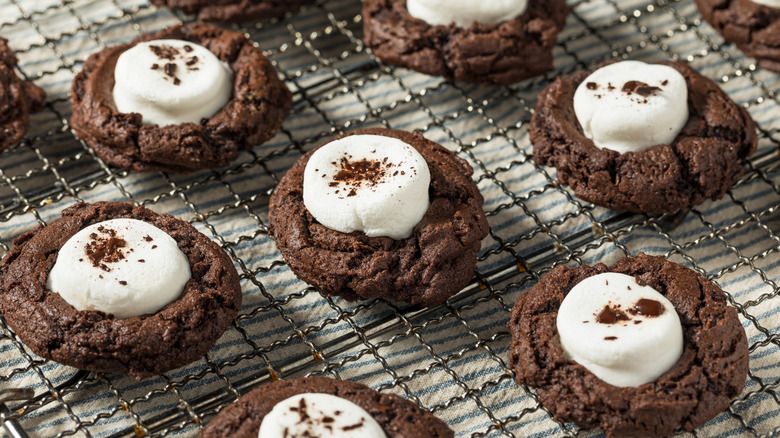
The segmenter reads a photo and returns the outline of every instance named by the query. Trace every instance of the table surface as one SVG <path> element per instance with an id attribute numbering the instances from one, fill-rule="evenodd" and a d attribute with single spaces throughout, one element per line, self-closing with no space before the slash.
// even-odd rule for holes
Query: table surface
<path id="1" fill-rule="evenodd" d="M 321 0 L 284 19 L 232 27 L 246 32 L 272 61 L 294 94 L 292 112 L 278 136 L 249 152 L 227 168 L 183 175 L 164 173 L 132 173 L 107 166 L 69 132 L 69 86 L 89 54 L 177 22 L 193 20 L 138 0 L 4 0 L 0 2 L 0 31 L 20 58 L 18 71 L 48 92 L 47 108 L 32 117 L 30 132 L 21 144 L 0 153 L 0 256 L 9 250 L 16 235 L 57 218 L 62 209 L 78 201 L 127 201 L 181 217 L 221 245 L 233 259 L 241 277 L 244 301 L 235 323 L 204 358 L 185 367 L 139 382 L 127 377 L 84 373 L 35 356 L 0 321 L 0 389 L 31 388 L 37 396 L 33 401 L 9 403 L 19 426 L 31 436 L 90 436 L 195 435 L 214 414 L 248 390 L 270 380 L 305 375 L 323 375 L 365 383 L 378 390 L 408 397 L 446 421 L 460 437 L 599 435 L 552 419 L 531 390 L 514 384 L 508 364 L 509 335 L 505 327 L 513 302 L 556 265 L 611 263 L 623 256 L 646 251 L 698 270 L 720 285 L 738 310 L 749 340 L 751 365 L 744 392 L 723 413 L 689 436 L 768 436 L 780 434 L 780 318 L 778 314 L 780 271 L 780 164 L 776 153 L 780 142 L 780 75 L 759 68 L 705 23 L 690 0 L 570 0 L 573 10 L 555 48 L 555 71 L 510 87 L 486 88 L 451 82 L 382 64 L 362 45 L 361 3 L 356 0 Z M 339 133 L 379 126 L 422 132 L 472 164 L 491 227 L 479 258 L 476 280 L 445 305 L 428 309 L 380 300 L 353 303 L 323 296 L 292 275 L 267 232 L 268 196 L 280 178 L 304 152 Z M 527 128 L 539 92 L 557 76 L 569 74 L 611 59 L 682 60 L 720 85 L 736 102 L 748 109 L 759 125 L 759 151 L 745 163 L 746 173 L 723 198 L 678 214 L 655 217 L 615 212 L 578 200 L 568 188 L 556 185 L 556 170 L 533 164 Z"/>

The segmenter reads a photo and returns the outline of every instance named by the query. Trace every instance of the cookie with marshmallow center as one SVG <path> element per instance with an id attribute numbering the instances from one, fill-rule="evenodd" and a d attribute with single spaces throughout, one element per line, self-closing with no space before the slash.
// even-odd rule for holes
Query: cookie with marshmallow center
<path id="1" fill-rule="evenodd" d="M 445 423 L 412 402 L 395 395 L 377 392 L 362 384 L 323 377 L 309 377 L 271 382 L 251 391 L 224 409 L 200 433 L 199 438 L 233 437 L 238 438 L 282 438 L 290 436 L 332 437 L 347 438 L 353 437 L 370 438 L 452 438 L 454 434 Z"/>
<path id="2" fill-rule="evenodd" d="M 269 205 L 269 229 L 288 265 L 299 278 L 327 294 L 353 300 L 379 297 L 429 306 L 439 304 L 462 289 L 472 279 L 481 242 L 488 232 L 488 224 L 482 208 L 483 198 L 471 177 L 473 170 L 467 163 L 440 145 L 425 139 L 421 134 L 381 129 L 370 129 L 351 133 L 331 141 L 304 155 L 286 174 L 274 191 Z"/>
<path id="3" fill-rule="evenodd" d="M 741 161 L 754 153 L 757 143 L 756 126 L 746 109 L 736 104 L 714 83 L 680 61 L 646 64 L 635 61 L 602 64 L 595 72 L 584 71 L 568 77 L 559 77 L 541 92 L 529 129 L 535 162 L 556 167 L 558 182 L 571 187 L 579 198 L 614 210 L 649 213 L 667 213 L 721 198 L 744 171 Z"/>
<path id="4" fill-rule="evenodd" d="M 780 74 L 780 41 L 777 37 L 780 33 L 780 1 L 776 0 L 695 0 L 698 9 L 704 19 L 720 34 L 726 42 L 735 44 L 737 48 L 749 56 L 757 59 L 759 66 Z"/>
<path id="5" fill-rule="evenodd" d="M 80 203 L 64 210 L 61 218 L 27 233 L 14 240 L 14 246 L 0 262 L 0 309 L 6 322 L 31 350 L 42 357 L 85 370 L 130 375 L 140 379 L 159 374 L 195 361 L 205 354 L 233 321 L 239 310 L 242 298 L 238 275 L 230 259 L 221 248 L 186 222 L 167 215 L 159 215 L 145 208 L 122 203 Z"/>
<path id="6" fill-rule="evenodd" d="M 542 1 L 532 0 L 500 0 L 490 1 L 466 0 L 366 0 L 363 3 L 364 41 L 383 62 L 408 68 L 426 74 L 443 77 L 447 79 L 489 86 L 512 84 L 545 73 L 553 68 L 553 49 L 559 32 L 564 26 L 570 9 L 563 0 Z"/>
<path id="7" fill-rule="evenodd" d="M 240 0 L 222 0 L 218 2 L 211 0 L 151 0 L 152 4 L 159 7 L 167 7 L 180 10 L 188 14 L 196 15 L 199 21 L 223 23 L 243 23 L 281 17 L 287 13 L 296 11 L 302 6 L 312 1 L 310 0 L 254 0 L 250 1 Z"/>
<path id="8" fill-rule="evenodd" d="M 291 107 L 291 95 L 268 59 L 243 34 L 198 23 L 192 23 L 141 36 L 130 43 L 107 48 L 89 57 L 74 80 L 71 91 L 72 115 L 71 124 L 77 136 L 90 146 L 100 158 L 112 165 L 138 171 L 158 171 L 188 172 L 200 169 L 223 167 L 238 158 L 238 154 L 270 139 L 278 132 Z"/>
<path id="9" fill-rule="evenodd" d="M 19 142 L 24 136 L 29 126 L 29 114 L 38 111 L 42 108 L 46 96 L 43 90 L 31 82 L 23 80 L 18 77 L 14 69 L 17 64 L 17 59 L 13 51 L 8 45 L 8 41 L 0 36 L 0 150 L 8 148 Z"/>
<path id="10" fill-rule="evenodd" d="M 673 435 L 678 429 L 691 432 L 728 408 L 731 400 L 742 392 L 747 377 L 749 357 L 747 339 L 735 309 L 728 305 L 726 295 L 719 287 L 698 273 L 662 258 L 641 254 L 624 258 L 609 268 L 602 264 L 572 268 L 559 266 L 546 274 L 515 303 L 508 326 L 511 335 L 510 366 L 515 370 L 517 383 L 535 388 L 543 405 L 560 421 L 573 422 L 584 428 L 600 428 L 608 437 Z"/>

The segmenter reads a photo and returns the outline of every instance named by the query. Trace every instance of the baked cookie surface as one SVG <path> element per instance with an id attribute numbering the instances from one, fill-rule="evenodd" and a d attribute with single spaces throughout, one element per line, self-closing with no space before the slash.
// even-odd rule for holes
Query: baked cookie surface
<path id="1" fill-rule="evenodd" d="M 442 76 L 448 79 L 484 85 L 507 85 L 545 73 L 553 68 L 553 57 L 552 52 L 559 31 L 564 27 L 569 10 L 564 0 L 542 1 L 530 1 L 526 11 L 517 18 L 494 25 L 477 23 L 468 28 L 461 28 L 455 25 L 431 25 L 410 15 L 406 7 L 406 0 L 365 0 L 363 4 L 364 30 L 364 41 L 380 59 L 387 63 L 404 67 L 434 76 Z"/>
<path id="2" fill-rule="evenodd" d="M 29 113 L 37 111 L 41 109 L 46 97 L 45 92 L 31 82 L 21 80 L 13 69 L 17 64 L 17 59 L 4 38 L 0 37 L 0 151 L 17 143 L 24 137 L 29 125 Z"/>
<path id="3" fill-rule="evenodd" d="M 80 369 L 130 375 L 140 379 L 159 374 L 197 360 L 206 353 L 232 322 L 239 310 L 242 298 L 238 275 L 230 259 L 221 248 L 186 222 L 169 215 L 159 215 L 145 208 L 122 203 L 101 203 L 91 204 L 80 203 L 65 209 L 61 218 L 22 235 L 14 240 L 14 248 L 0 261 L 0 310 L 8 324 L 28 347 L 38 355 Z M 80 311 L 69 304 L 57 293 L 46 289 L 46 279 L 57 258 L 58 252 L 71 236 L 89 225 L 116 218 L 133 218 L 152 224 L 173 238 L 190 263 L 191 278 L 178 298 L 154 314 L 122 319 L 97 311 Z"/>
<path id="4" fill-rule="evenodd" d="M 76 134 L 92 148 L 97 155 L 112 165 L 136 171 L 165 171 L 184 172 L 225 166 L 237 158 L 240 151 L 251 149 L 276 135 L 288 113 L 291 105 L 291 95 L 268 59 L 243 34 L 198 23 L 175 27 L 139 37 L 131 43 L 108 48 L 90 56 L 73 82 L 71 100 L 73 111 L 71 124 Z M 232 96 L 226 105 L 210 118 L 202 120 L 200 124 L 186 123 L 165 126 L 144 125 L 140 113 L 119 113 L 113 100 L 114 72 L 118 57 L 124 52 L 139 43 L 159 39 L 175 39 L 189 41 L 205 47 L 230 67 L 233 73 Z"/>
<path id="5" fill-rule="evenodd" d="M 579 198 L 614 210 L 651 213 L 665 213 L 696 206 L 708 199 L 719 199 L 745 170 L 739 161 L 753 154 L 757 145 L 756 126 L 746 109 L 736 104 L 714 83 L 683 63 L 675 62 L 660 62 L 677 70 L 685 79 L 688 89 L 689 119 L 673 143 L 654 146 L 641 152 L 619 153 L 613 150 L 597 148 L 592 140 L 585 137 L 574 112 L 573 97 L 577 88 L 591 72 L 584 71 L 568 77 L 559 77 L 539 95 L 538 102 L 529 130 L 535 162 L 557 168 L 558 182 L 571 187 Z"/>
<path id="6" fill-rule="evenodd" d="M 232 23 L 262 20 L 281 16 L 288 12 L 294 11 L 313 0 L 221 0 L 217 1 L 211 0 L 151 0 L 152 4 L 159 7 L 163 6 L 173 9 L 178 9 L 188 14 L 195 14 L 200 21 L 228 23 Z"/>
<path id="7" fill-rule="evenodd" d="M 222 411 L 200 434 L 200 438 L 232 437 L 237 438 L 246 437 L 256 438 L 263 419 L 277 403 L 294 395 L 305 393 L 324 393 L 338 396 L 354 403 L 369 413 L 380 425 L 388 438 L 438 438 L 453 437 L 454 433 L 444 423 L 429 412 L 420 408 L 412 402 L 395 395 L 379 393 L 364 385 L 358 383 L 321 377 L 304 378 L 272 382 L 261 386 L 245 395 Z"/>
<path id="8" fill-rule="evenodd" d="M 473 276 L 482 239 L 488 234 L 488 224 L 482 208 L 483 198 L 471 177 L 473 170 L 466 162 L 443 147 L 424 138 L 421 134 L 381 129 L 367 129 L 345 135 L 378 135 L 400 139 L 415 148 L 424 158 L 430 170 L 431 178 L 429 191 L 430 207 L 409 238 L 396 240 L 386 237 L 369 237 L 361 232 L 343 233 L 330 229 L 318 223 L 306 208 L 303 201 L 303 175 L 307 162 L 317 148 L 302 156 L 280 182 L 270 200 L 270 231 L 289 266 L 298 277 L 327 294 L 354 300 L 379 297 L 429 306 L 439 304 L 462 289 Z"/>
<path id="9" fill-rule="evenodd" d="M 704 19 L 712 25 L 723 37 L 728 42 L 733 43 L 747 55 L 757 59 L 759 65 L 767 69 L 780 73 L 780 9 L 756 3 L 750 0 L 694 0 Z"/>
<path id="10" fill-rule="evenodd" d="M 508 326 L 512 339 L 510 350 L 510 366 L 516 371 L 516 382 L 535 388 L 543 404 L 561 421 L 572 421 L 585 428 L 599 427 L 609 436 L 671 436 L 678 427 L 691 432 L 727 408 L 731 400 L 742 392 L 748 372 L 748 347 L 746 335 L 734 308 L 727 305 L 726 295 L 716 285 L 694 271 L 661 258 L 640 254 L 635 257 L 623 258 L 610 268 L 602 264 L 572 268 L 559 266 L 547 274 L 529 291 L 519 298 L 513 309 Z M 682 324 L 684 344 L 682 356 L 674 366 L 655 381 L 636 387 L 618 387 L 607 384 L 581 365 L 566 358 L 557 334 L 556 317 L 564 297 L 582 280 L 606 272 L 620 273 L 635 277 L 640 284 L 647 284 L 672 302 Z"/>

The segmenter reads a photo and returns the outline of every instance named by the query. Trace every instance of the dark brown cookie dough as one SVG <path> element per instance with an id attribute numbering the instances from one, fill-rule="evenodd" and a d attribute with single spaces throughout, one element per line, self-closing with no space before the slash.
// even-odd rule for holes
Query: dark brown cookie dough
<path id="1" fill-rule="evenodd" d="M 234 438 L 256 438 L 263 419 L 277 403 L 296 395 L 306 393 L 324 393 L 334 395 L 355 403 L 370 414 L 377 421 L 389 438 L 452 438 L 454 434 L 445 423 L 412 402 L 395 395 L 379 393 L 362 384 L 322 377 L 308 377 L 265 384 L 248 393 L 226 408 L 200 433 L 199 438 L 229 437 Z"/>
<path id="2" fill-rule="evenodd" d="M 0 263 L 0 309 L 6 321 L 24 343 L 36 354 L 81 369 L 130 375 L 140 379 L 159 374 L 195 361 L 205 354 L 233 321 L 240 307 L 242 296 L 238 275 L 230 259 L 221 248 L 186 222 L 166 214 L 159 215 L 145 208 L 122 203 L 101 203 L 91 204 L 80 203 L 65 209 L 61 218 L 48 225 L 28 232 L 15 239 L 13 248 Z M 78 231 L 92 224 L 116 218 L 133 218 L 152 224 L 169 234 L 189 260 L 192 276 L 179 298 L 154 314 L 122 319 L 97 311 L 78 311 L 57 293 L 46 289 L 46 280 L 60 249 Z"/>
<path id="3" fill-rule="evenodd" d="M 235 23 L 262 20 L 281 16 L 288 12 L 295 11 L 313 0 L 190 0 L 151 0 L 151 3 L 158 7 L 163 6 L 173 9 L 178 9 L 188 14 L 196 14 L 198 20 L 210 22 Z"/>
<path id="4" fill-rule="evenodd" d="M 46 97 L 45 92 L 33 83 L 21 80 L 14 72 L 14 68 L 17 64 L 17 59 L 13 52 L 7 44 L 7 40 L 0 36 L 0 150 L 6 149 L 20 141 L 24 136 L 29 125 L 29 113 L 39 111 L 42 107 Z"/>
<path id="5" fill-rule="evenodd" d="M 749 0 L 694 0 L 704 19 L 712 25 L 723 37 L 728 42 L 733 43 L 747 55 L 758 59 L 759 65 L 770 70 L 780 73 L 780 8 L 775 8 L 759 4 Z"/>
<path id="6" fill-rule="evenodd" d="M 508 327 L 512 337 L 510 352 L 510 365 L 515 370 L 518 383 L 536 388 L 542 403 L 561 421 L 572 421 L 585 428 L 600 427 L 609 437 L 624 436 L 671 436 L 677 428 L 692 431 L 727 408 L 731 399 L 739 395 L 743 389 L 748 370 L 748 346 L 745 332 L 733 307 L 728 306 L 725 294 L 711 281 L 689 269 L 661 258 L 640 254 L 635 257 L 623 258 L 610 268 L 602 264 L 572 268 L 559 266 L 547 274 L 514 305 Z M 556 322 L 558 310 L 564 298 L 574 286 L 586 278 L 607 272 L 615 272 L 633 276 L 658 291 L 674 304 L 683 328 L 684 348 L 682 356 L 675 366 L 653 382 L 636 387 L 618 387 L 605 383 L 582 366 L 566 358 L 557 335 Z"/>
<path id="7" fill-rule="evenodd" d="M 540 94 L 535 113 L 532 118 L 529 132 L 536 163 L 556 167 L 558 182 L 571 186 L 577 196 L 587 201 L 616 210 L 651 213 L 665 213 L 696 206 L 708 199 L 719 199 L 745 170 L 739 160 L 749 156 L 754 152 L 757 144 L 756 126 L 746 109 L 736 104 L 714 83 L 685 64 L 677 62 L 660 62 L 679 71 L 686 80 L 688 91 L 689 120 L 671 145 L 658 145 L 637 153 L 620 153 L 607 149 L 597 149 L 592 140 L 585 137 L 573 107 L 573 97 L 578 86 L 591 72 L 584 71 L 568 77 L 559 77 Z"/>
<path id="8" fill-rule="evenodd" d="M 564 27 L 569 10 L 564 0 L 554 0 L 548 1 L 530 0 L 526 11 L 517 18 L 494 25 L 476 23 L 469 28 L 461 28 L 455 25 L 431 25 L 410 15 L 406 8 L 406 0 L 364 0 L 363 7 L 364 31 L 364 41 L 380 59 L 387 63 L 409 68 L 429 75 L 442 76 L 448 79 L 484 85 L 507 85 L 545 73 L 553 68 L 553 47 L 556 42 L 558 32 Z"/>
<path id="9" fill-rule="evenodd" d="M 381 129 L 368 129 L 354 132 L 346 135 L 380 135 L 399 139 L 413 146 L 426 160 L 431 174 L 430 207 L 409 238 L 396 241 L 388 237 L 369 237 L 360 232 L 344 233 L 332 230 L 318 223 L 303 204 L 303 177 L 305 166 L 315 149 L 304 155 L 288 172 L 276 188 L 270 200 L 270 230 L 289 266 L 298 277 L 325 293 L 353 300 L 380 297 L 428 306 L 440 304 L 463 288 L 473 276 L 482 239 L 488 234 L 488 224 L 482 208 L 483 198 L 471 177 L 473 170 L 468 164 L 443 147 L 424 138 L 421 134 Z"/>
<path id="10" fill-rule="evenodd" d="M 156 170 L 182 172 L 225 166 L 237 158 L 240 151 L 247 150 L 270 139 L 278 132 L 291 107 L 291 95 L 268 59 L 243 34 L 196 23 L 175 27 L 137 38 L 132 43 L 108 48 L 90 56 L 73 82 L 71 99 L 73 110 L 71 124 L 74 130 L 99 156 L 110 164 L 137 171 L 149 171 Z M 114 71 L 118 57 L 124 52 L 138 43 L 157 39 L 176 39 L 190 41 L 206 47 L 233 70 L 233 94 L 230 101 L 211 118 L 202 120 L 201 124 L 186 123 L 161 127 L 157 125 L 143 125 L 140 113 L 119 113 L 113 101 Z"/>

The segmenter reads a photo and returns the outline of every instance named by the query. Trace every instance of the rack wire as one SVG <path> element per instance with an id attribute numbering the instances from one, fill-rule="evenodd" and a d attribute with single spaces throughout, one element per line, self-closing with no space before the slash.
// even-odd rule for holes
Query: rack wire
<path id="1" fill-rule="evenodd" d="M 505 326 L 512 305 L 541 275 L 558 265 L 605 263 L 642 251 L 663 256 L 701 272 L 722 286 L 738 311 L 750 343 L 751 367 L 745 391 L 719 416 L 690 435 L 780 436 L 780 318 L 778 314 L 780 270 L 780 163 L 776 154 L 780 140 L 780 76 L 756 67 L 755 62 L 721 40 L 686 0 L 571 0 L 573 11 L 555 49 L 555 71 L 510 87 L 488 89 L 444 81 L 382 64 L 363 46 L 359 0 L 321 0 L 282 19 L 233 28 L 244 31 L 268 55 L 295 95 L 292 113 L 277 138 L 244 154 L 229 168 L 183 175 L 164 173 L 134 174 L 107 166 L 69 132 L 69 85 L 89 54 L 138 35 L 193 18 L 150 6 L 143 0 L 6 0 L 0 4 L 0 30 L 20 58 L 19 73 L 48 90 L 46 110 L 32 117 L 31 129 L 23 143 L 0 153 L 0 255 L 8 251 L 15 236 L 57 217 L 62 209 L 76 201 L 122 200 L 183 217 L 223 246 L 239 270 L 244 296 L 242 310 L 229 330 L 204 358 L 184 368 L 139 382 L 126 377 L 83 372 L 48 361 L 31 353 L 0 318 L 0 415 L 9 436 L 101 437 L 195 435 L 218 411 L 249 390 L 271 380 L 303 375 L 322 375 L 364 382 L 380 391 L 404 395 L 448 422 L 458 437 L 589 436 L 597 433 L 554 421 L 531 389 L 515 385 L 507 361 L 510 338 Z M 301 154 L 338 133 L 375 126 L 418 131 L 443 144 L 473 165 L 491 227 L 472 284 L 444 305 L 426 309 L 381 300 L 353 303 L 324 296 L 293 277 L 267 233 L 267 201 L 277 181 Z M 677 214 L 656 217 L 613 212 L 584 202 L 556 183 L 555 170 L 534 164 L 526 131 L 537 95 L 553 78 L 617 58 L 651 61 L 669 59 L 682 60 L 717 82 L 753 115 L 759 126 L 759 150 L 745 163 L 746 173 L 723 198 Z"/>

